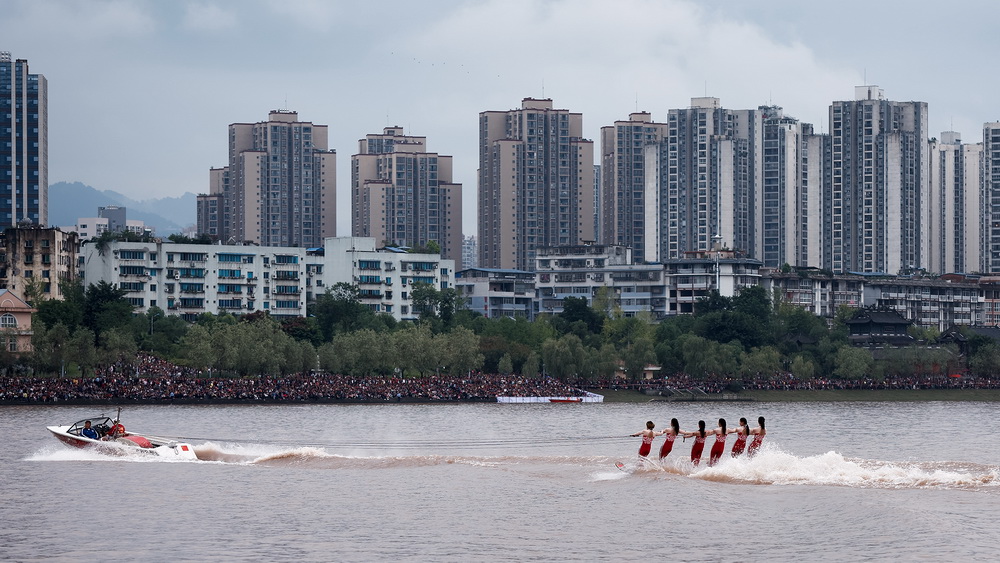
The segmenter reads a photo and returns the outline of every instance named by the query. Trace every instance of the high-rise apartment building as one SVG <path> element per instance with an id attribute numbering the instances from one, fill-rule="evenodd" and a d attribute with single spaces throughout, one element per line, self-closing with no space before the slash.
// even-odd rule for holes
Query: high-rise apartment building
<path id="1" fill-rule="evenodd" d="M 766 267 L 779 267 L 785 264 L 794 265 L 809 265 L 798 261 L 809 243 L 809 223 L 816 220 L 808 215 L 809 198 L 803 174 L 803 161 L 806 157 L 803 130 L 811 131 L 811 127 L 783 114 L 782 107 L 762 105 L 759 109 L 763 127 L 763 147 L 760 156 L 761 180 L 760 189 L 756 191 L 757 206 L 748 212 L 760 226 L 753 230 L 759 238 L 754 245 L 758 250 L 756 258 L 762 261 Z"/>
<path id="2" fill-rule="evenodd" d="M 426 137 L 404 136 L 402 127 L 386 127 L 382 134 L 370 134 L 359 141 L 359 153 L 352 156 L 352 236 L 373 238 L 380 242 L 411 247 L 425 247 L 429 241 L 439 245 L 442 257 L 459 262 L 462 258 L 462 185 L 452 182 L 452 157 L 426 152 Z"/>
<path id="3" fill-rule="evenodd" d="M 800 218 L 796 234 L 797 254 L 796 262 L 789 264 L 807 267 L 817 267 L 824 263 L 822 258 L 830 253 L 829 237 L 830 222 L 826 220 L 831 203 L 832 169 L 830 165 L 832 144 L 830 134 L 815 134 L 812 125 L 804 123 L 801 130 L 800 153 L 801 170 L 798 201 Z"/>
<path id="4" fill-rule="evenodd" d="M 987 218 L 984 235 L 981 248 L 984 255 L 981 259 L 984 273 L 993 273 L 1000 272 L 1000 122 L 992 122 L 984 124 L 982 160 L 982 178 L 983 216 Z"/>
<path id="5" fill-rule="evenodd" d="M 474 268 L 478 267 L 478 246 L 477 239 L 475 235 L 464 236 L 462 248 L 462 255 L 461 268 L 464 269 Z"/>
<path id="6" fill-rule="evenodd" d="M 928 266 L 930 227 L 930 190 L 928 127 L 928 110 L 926 102 L 894 102 L 886 99 L 882 90 L 876 86 L 856 87 L 855 100 L 834 102 L 829 109 L 831 143 L 831 198 L 828 219 L 830 223 L 830 254 L 825 257 L 822 266 L 837 272 L 851 271 L 896 273 Z"/>
<path id="7" fill-rule="evenodd" d="M 763 142 L 763 110 L 727 110 L 721 107 L 719 98 L 693 98 L 690 108 L 669 110 L 666 135 L 661 142 L 646 148 L 646 169 L 650 171 L 650 182 L 656 182 L 656 189 L 646 191 L 657 195 L 658 221 L 646 223 L 645 261 L 660 261 L 683 258 L 687 252 L 707 251 L 713 248 L 717 236 L 727 246 L 754 258 L 759 254 L 761 245 L 760 226 L 756 215 L 763 187 L 761 157 Z"/>
<path id="8" fill-rule="evenodd" d="M 554 108 L 551 99 L 524 98 L 520 109 L 505 111 L 485 111 L 480 114 L 480 167 L 478 171 L 479 215 L 478 219 L 479 265 L 485 268 L 510 268 L 534 270 L 536 248 L 574 244 L 591 239 L 595 231 L 593 207 L 594 173 L 593 142 L 582 137 L 582 114 Z"/>
<path id="9" fill-rule="evenodd" d="M 659 200 L 655 182 L 647 183 L 645 147 L 661 142 L 667 131 L 667 124 L 653 122 L 650 114 L 646 112 L 630 113 L 628 120 L 615 122 L 613 126 L 601 127 L 601 228 L 599 240 L 604 244 L 628 246 L 631 250 L 635 264 L 647 261 L 646 252 L 647 243 L 655 246 L 657 240 L 646 241 L 647 235 L 656 231 L 646 227 L 655 225 Z"/>
<path id="10" fill-rule="evenodd" d="M 268 121 L 255 123 L 234 123 L 229 126 L 229 166 L 210 169 L 210 192 L 199 196 L 198 233 L 209 233 L 215 230 L 219 240 L 225 243 L 251 242 L 265 246 L 321 247 L 325 237 L 336 236 L 336 152 L 328 148 L 328 126 L 299 121 L 295 111 L 275 110 L 270 112 Z"/>
<path id="11" fill-rule="evenodd" d="M 602 180 L 602 166 L 599 164 L 594 164 L 594 191 L 593 195 L 594 231 L 592 241 L 598 241 L 602 240 L 603 226 L 603 220 L 602 203 L 603 199 Z"/>
<path id="12" fill-rule="evenodd" d="M 986 247 L 984 236 L 986 223 L 981 192 L 981 167 L 983 144 L 964 144 L 957 132 L 947 131 L 942 133 L 940 140 L 932 139 L 930 143 L 930 195 L 931 217 L 927 269 L 936 273 L 979 272 L 984 271 L 981 258 Z"/>
<path id="13" fill-rule="evenodd" d="M 39 74 L 30 74 L 27 61 L 22 59 L 13 60 L 10 52 L 0 51 L 0 118 L 5 118 L 4 125 L 0 125 L 0 203 L 0 231 L 27 221 L 38 226 L 46 226 L 48 221 L 47 134 L 47 82 L 44 76 Z"/>

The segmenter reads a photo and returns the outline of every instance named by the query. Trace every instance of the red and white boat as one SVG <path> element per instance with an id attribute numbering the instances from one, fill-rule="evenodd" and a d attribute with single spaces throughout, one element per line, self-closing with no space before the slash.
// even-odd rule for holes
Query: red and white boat
<path id="1" fill-rule="evenodd" d="M 68 426 L 48 426 L 47 429 L 60 441 L 71 446 L 81 448 L 95 448 L 110 453 L 125 454 L 137 452 L 175 459 L 197 460 L 197 457 L 191 445 L 169 438 L 126 432 L 123 426 L 121 432 L 113 435 L 112 430 L 118 421 L 106 416 L 96 416 L 80 420 Z M 88 420 L 97 438 L 87 437 L 82 433 Z"/>

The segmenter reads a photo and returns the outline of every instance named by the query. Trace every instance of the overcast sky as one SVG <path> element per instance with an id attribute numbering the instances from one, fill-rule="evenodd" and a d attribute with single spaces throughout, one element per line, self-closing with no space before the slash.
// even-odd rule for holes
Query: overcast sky
<path id="1" fill-rule="evenodd" d="M 139 199 L 208 192 L 208 168 L 227 165 L 227 127 L 230 123 L 265 121 L 271 109 L 297 110 L 300 120 L 330 126 L 330 146 L 338 151 L 338 235 L 350 234 L 350 156 L 357 152 L 357 140 L 390 124 L 404 127 L 406 134 L 426 136 L 429 150 L 454 157 L 455 181 L 464 184 L 464 232 L 475 235 L 478 112 L 518 108 L 523 97 L 549 97 L 556 107 L 583 114 L 585 136 L 595 141 L 595 157 L 599 157 L 599 129 L 639 109 L 663 122 L 669 109 L 689 107 L 691 97 L 714 96 L 732 110 L 772 103 L 825 133 L 829 103 L 853 98 L 854 85 L 879 84 L 891 100 L 929 102 L 930 131 L 959 130 L 966 142 L 980 142 L 984 122 L 1000 121 L 1000 75 L 993 60 L 1000 51 L 1000 1 L 747 0 L 517 0 L 419 1 L 233 0 L 0 0 L 0 50 L 29 61 L 30 72 L 46 75 L 49 86 L 49 182 L 78 181 Z"/>

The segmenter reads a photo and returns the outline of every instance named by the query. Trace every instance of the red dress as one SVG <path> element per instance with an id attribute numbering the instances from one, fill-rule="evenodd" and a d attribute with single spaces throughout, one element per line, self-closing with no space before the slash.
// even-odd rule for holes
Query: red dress
<path id="1" fill-rule="evenodd" d="M 659 456 L 661 459 L 667 456 L 672 450 L 676 436 L 676 435 L 668 432 L 665 436 L 665 441 L 661 448 Z"/>
<path id="2" fill-rule="evenodd" d="M 701 458 L 705 443 L 705 436 L 695 435 L 695 441 L 692 447 L 691 456 L 692 463 L 695 465 L 699 464 Z"/>
<path id="3" fill-rule="evenodd" d="M 727 434 L 723 433 L 724 434 L 718 434 L 710 452 L 710 457 L 709 466 L 714 466 L 718 461 L 723 453 L 727 437 Z"/>
<path id="4" fill-rule="evenodd" d="M 756 454 L 762 443 L 764 436 L 763 434 L 756 434 L 752 441 L 747 449 L 747 455 L 752 456 Z"/>
<path id="5" fill-rule="evenodd" d="M 641 446 L 639 450 L 639 456 L 646 457 L 650 453 L 653 439 L 654 437 L 652 433 L 642 435 L 642 442 Z"/>
<path id="6" fill-rule="evenodd" d="M 737 438 L 732 448 L 731 453 L 732 457 L 739 457 L 743 453 L 746 446 L 746 442 L 747 436 L 742 431 L 737 433 Z"/>

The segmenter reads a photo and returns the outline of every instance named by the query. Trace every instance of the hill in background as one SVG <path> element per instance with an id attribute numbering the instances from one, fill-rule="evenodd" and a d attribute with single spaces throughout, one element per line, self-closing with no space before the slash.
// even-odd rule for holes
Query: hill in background
<path id="1" fill-rule="evenodd" d="M 131 220 L 141 220 L 148 226 L 152 226 L 157 236 L 165 237 L 194 225 L 196 210 L 196 195 L 188 192 L 178 197 L 170 197 L 138 201 L 111 190 L 99 190 L 79 182 L 58 182 L 49 185 L 49 225 L 62 227 L 76 224 L 77 219 L 81 217 L 98 217 L 98 207 L 111 205 L 125 207 L 127 218 Z"/>

